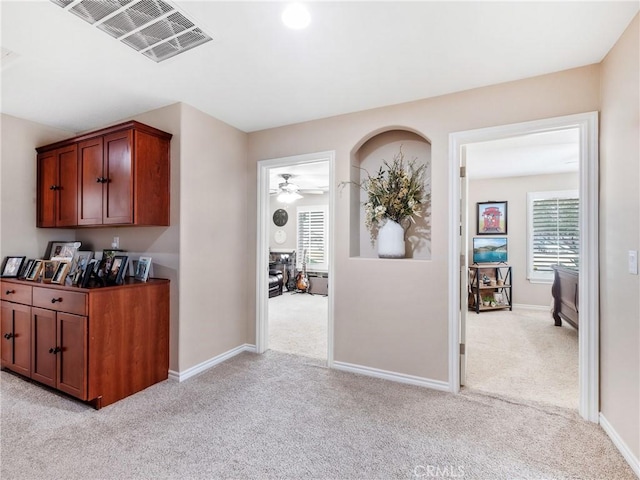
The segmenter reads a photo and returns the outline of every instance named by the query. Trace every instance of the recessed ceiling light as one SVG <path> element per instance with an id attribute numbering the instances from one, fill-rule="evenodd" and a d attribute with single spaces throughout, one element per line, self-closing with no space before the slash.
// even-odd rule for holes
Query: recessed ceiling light
<path id="1" fill-rule="evenodd" d="M 311 18 L 310 14 L 306 6 L 300 3 L 291 3 L 284 10 L 281 17 L 284 24 L 291 29 L 304 29 L 310 24 Z"/>

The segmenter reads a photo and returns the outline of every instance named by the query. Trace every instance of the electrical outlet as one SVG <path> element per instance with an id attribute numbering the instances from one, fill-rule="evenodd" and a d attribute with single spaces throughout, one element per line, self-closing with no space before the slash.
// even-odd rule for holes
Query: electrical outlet
<path id="1" fill-rule="evenodd" d="M 628 251 L 628 267 L 629 273 L 634 275 L 638 275 L 638 252 L 635 250 L 632 250 Z"/>

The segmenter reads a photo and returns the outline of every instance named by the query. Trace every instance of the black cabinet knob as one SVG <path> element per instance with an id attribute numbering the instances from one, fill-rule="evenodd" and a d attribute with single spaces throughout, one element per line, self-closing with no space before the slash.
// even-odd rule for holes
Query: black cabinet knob
<path id="1" fill-rule="evenodd" d="M 101 183 L 103 184 L 108 182 L 108 179 L 104 177 L 98 177 L 97 179 L 97 183 Z"/>
<path id="2" fill-rule="evenodd" d="M 64 300 L 60 297 L 58 298 L 52 298 L 51 303 L 61 302 Z"/>
<path id="3" fill-rule="evenodd" d="M 6 333 L 4 336 L 5 339 L 9 340 L 14 337 L 13 333 Z"/>
<path id="4" fill-rule="evenodd" d="M 5 294 L 7 295 L 14 294 L 15 292 L 15 290 L 6 290 Z"/>
<path id="5" fill-rule="evenodd" d="M 56 354 L 60 352 L 61 350 L 59 347 L 49 348 L 49 353 L 54 354 Z"/>

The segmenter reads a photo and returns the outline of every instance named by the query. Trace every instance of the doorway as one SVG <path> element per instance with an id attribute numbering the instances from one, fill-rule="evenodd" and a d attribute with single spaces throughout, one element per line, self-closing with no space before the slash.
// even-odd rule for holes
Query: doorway
<path id="1" fill-rule="evenodd" d="M 333 301 L 331 276 L 333 269 L 334 167 L 334 151 L 258 161 L 258 232 L 256 314 L 256 349 L 259 354 L 271 348 L 270 338 L 274 345 L 274 349 L 324 359 L 330 367 L 333 359 Z M 301 292 L 298 276 L 303 272 L 309 288 Z M 285 203 L 286 197 L 282 192 L 295 192 L 296 201 Z M 321 175 L 325 180 L 323 185 L 313 184 L 311 177 Z M 277 271 L 282 275 L 282 287 L 274 287 L 274 281 L 278 282 Z M 317 240 L 319 232 L 324 238 L 323 248 L 318 248 Z M 321 338 L 321 351 L 311 338 Z M 319 231 L 317 221 L 321 217 L 324 231 Z"/>
<path id="2" fill-rule="evenodd" d="M 577 410 L 579 402 L 578 371 L 578 331 L 565 322 L 557 328 L 550 312 L 552 300 L 553 265 L 558 264 L 579 268 L 579 129 L 571 128 L 464 145 L 466 173 L 460 189 L 467 192 L 467 237 L 462 239 L 462 251 L 466 252 L 470 275 L 475 281 L 467 287 L 471 307 L 461 310 L 461 334 L 464 338 L 466 367 L 461 369 L 461 385 L 470 390 Z M 481 281 L 480 275 L 496 276 L 506 279 L 506 287 L 495 289 Z M 491 250 L 494 244 L 500 244 L 499 250 Z"/>
<path id="3" fill-rule="evenodd" d="M 461 168 L 465 163 L 465 145 L 531 134 L 577 128 L 579 132 L 580 151 L 579 155 L 580 225 L 581 250 L 580 255 L 581 278 L 579 288 L 579 309 L 581 313 L 579 336 L 579 373 L 580 399 L 579 412 L 585 419 L 598 422 L 598 396 L 598 241 L 597 140 L 597 112 L 582 114 L 456 133 L 450 135 L 450 229 L 450 299 L 449 338 L 450 346 L 449 377 L 452 391 L 458 392 L 460 388 L 461 370 L 465 363 L 465 313 L 467 306 L 466 273 L 467 269 L 466 228 L 470 214 L 467 208 L 466 192 L 461 187 Z"/>

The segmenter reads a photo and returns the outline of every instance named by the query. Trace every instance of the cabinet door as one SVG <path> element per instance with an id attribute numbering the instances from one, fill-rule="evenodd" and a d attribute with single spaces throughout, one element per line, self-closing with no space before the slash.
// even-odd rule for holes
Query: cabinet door
<path id="1" fill-rule="evenodd" d="M 106 179 L 103 170 L 103 140 L 101 136 L 78 143 L 79 169 L 78 196 L 78 212 L 77 219 L 78 225 L 102 225 L 103 197 L 103 186 Z"/>
<path id="2" fill-rule="evenodd" d="M 56 189 L 58 186 L 58 166 L 57 153 L 56 150 L 40 154 L 37 156 L 37 195 L 38 199 L 37 206 L 37 227 L 56 227 Z"/>
<path id="3" fill-rule="evenodd" d="M 56 192 L 56 226 L 60 227 L 67 226 L 75 226 L 77 222 L 78 182 L 78 163 L 77 144 L 58 150 L 58 180 Z"/>
<path id="4" fill-rule="evenodd" d="M 10 369 L 26 376 L 30 375 L 31 358 L 30 354 L 31 342 L 31 308 L 25 305 L 15 304 L 3 301 L 1 307 L 1 311 L 0 315 L 1 319 L 1 354 L 2 366 Z"/>
<path id="5" fill-rule="evenodd" d="M 132 146 L 133 134 L 132 130 L 122 131 L 104 137 L 105 176 L 108 181 L 104 184 L 103 197 L 103 224 L 133 224 L 133 178 L 132 171 L 133 155 Z"/>
<path id="6" fill-rule="evenodd" d="M 32 320 L 31 365 L 32 367 L 31 378 L 42 383 L 55 388 L 57 375 L 56 368 L 57 351 L 56 322 L 56 312 L 44 309 L 34 307 L 32 310 Z"/>
<path id="7" fill-rule="evenodd" d="M 57 344 L 60 349 L 58 355 L 57 388 L 62 391 L 86 401 L 87 389 L 87 317 L 58 312 L 57 317 Z"/>

